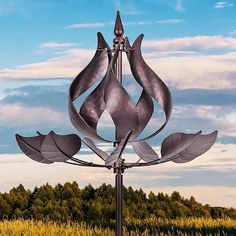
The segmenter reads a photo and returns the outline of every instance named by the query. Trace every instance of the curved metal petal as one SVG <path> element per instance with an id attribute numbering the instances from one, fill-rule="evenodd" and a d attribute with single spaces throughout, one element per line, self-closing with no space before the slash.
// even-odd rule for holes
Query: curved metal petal
<path id="1" fill-rule="evenodd" d="M 161 150 L 162 159 L 169 159 L 173 157 L 178 154 L 184 150 L 194 142 L 200 136 L 201 132 L 200 130 L 198 133 L 194 134 L 187 134 L 178 132 L 170 135 L 162 141 Z"/>
<path id="2" fill-rule="evenodd" d="M 147 162 L 154 161 L 154 160 L 158 160 L 159 158 L 157 154 L 152 148 L 149 144 L 144 141 L 140 141 L 138 142 L 133 142 L 132 145 L 134 150 L 139 157 L 143 160 Z"/>
<path id="3" fill-rule="evenodd" d="M 108 56 L 110 52 L 108 52 L 109 48 L 102 35 L 98 32 L 98 47 L 94 57 L 87 67 L 78 75 L 72 83 L 69 93 L 68 104 L 69 115 L 71 122 L 75 128 L 87 136 L 101 141 L 110 142 L 109 140 L 104 139 L 96 133 L 95 124 L 97 119 L 102 111 L 104 107 L 103 101 L 100 98 L 100 103 L 95 105 L 99 105 L 95 111 L 98 115 L 91 116 L 87 115 L 87 111 L 90 108 L 86 108 L 86 114 L 83 114 L 84 118 L 77 111 L 73 103 L 74 100 L 95 83 L 97 79 L 98 79 L 103 68 L 104 61 Z M 100 85 L 95 92 L 101 97 L 103 92 L 103 85 Z M 90 100 L 93 99 L 93 94 L 88 101 L 92 101 Z"/>
<path id="4" fill-rule="evenodd" d="M 45 135 L 41 135 L 32 137 L 24 137 L 17 134 L 16 135 L 16 139 L 19 146 L 23 153 L 33 160 L 42 163 L 49 164 L 54 163 L 51 161 L 46 159 L 42 156 L 40 151 L 42 143 L 46 136 Z"/>
<path id="5" fill-rule="evenodd" d="M 210 149 L 213 145 L 214 144 L 217 137 L 217 131 L 215 131 L 210 134 L 205 135 L 201 135 L 189 146 L 183 151 L 176 156 L 176 158 L 174 157 L 172 161 L 176 163 L 183 163 L 188 162 L 192 160 L 201 155 Z"/>
<path id="6" fill-rule="evenodd" d="M 95 143 L 90 139 L 86 137 L 85 137 L 83 141 L 88 147 L 102 159 L 105 161 L 108 157 L 108 154 L 100 149 L 96 147 Z"/>
<path id="7" fill-rule="evenodd" d="M 138 115 L 139 121 L 139 126 L 138 130 L 135 134 L 136 137 L 142 132 L 147 125 L 149 121 L 150 120 L 154 110 L 154 107 L 152 99 L 146 92 L 147 91 L 143 90 L 141 95 L 136 105 L 136 111 Z"/>
<path id="8" fill-rule="evenodd" d="M 177 163 L 182 163 L 190 161 L 206 152 L 208 150 L 209 150 L 214 143 L 217 136 L 217 130 L 212 133 L 207 135 L 201 135 L 201 131 L 196 134 L 192 134 L 176 133 L 169 136 L 164 140 L 162 144 L 161 151 L 163 157 L 161 158 L 161 162 L 170 161 L 170 160 Z"/>
<path id="9" fill-rule="evenodd" d="M 69 114 L 71 122 L 75 128 L 85 135 L 92 138 L 102 141 L 107 142 L 111 142 L 111 141 L 104 139 L 100 136 L 92 129 L 89 126 L 86 122 L 80 115 L 77 111 L 72 102 L 69 96 L 68 101 L 68 106 Z"/>
<path id="10" fill-rule="evenodd" d="M 171 95 L 168 88 L 164 83 L 151 69 L 145 62 L 142 56 L 141 51 L 141 43 L 143 38 L 143 34 L 141 34 L 135 41 L 130 51 L 130 65 L 132 73 L 137 82 L 140 84 L 142 88 L 160 104 L 164 111 L 165 112 L 166 120 L 162 126 L 156 131 L 152 134 L 142 140 L 148 139 L 156 135 L 157 134 L 164 128 L 168 121 L 171 113 L 172 108 L 172 104 Z"/>
<path id="11" fill-rule="evenodd" d="M 144 129 L 148 123 L 153 113 L 154 109 L 154 107 L 152 99 L 150 95 L 144 90 L 143 90 L 139 99 L 136 105 L 136 110 L 139 120 L 139 127 L 136 133 L 134 133 L 135 137 L 137 137 Z M 125 39 L 126 43 L 127 51 L 126 55 L 130 63 L 130 55 L 131 45 L 130 45 L 128 37 L 126 37 Z"/>
<path id="12" fill-rule="evenodd" d="M 96 130 L 99 119 L 104 111 L 105 109 L 104 94 L 105 76 L 103 80 L 100 83 L 85 100 L 83 104 L 81 106 L 80 111 L 79 113 L 89 126 L 91 128 L 96 132 Z M 110 63 L 112 55 L 109 53 L 108 54 L 109 63 Z M 111 52 L 110 51 L 110 49 L 108 45 L 108 52 Z"/>
<path id="13" fill-rule="evenodd" d="M 120 159 L 123 152 L 125 148 L 125 147 L 129 140 L 133 131 L 132 129 L 131 131 L 129 131 L 126 135 L 121 141 L 119 144 L 114 150 L 108 157 L 105 162 L 105 165 L 110 166 L 111 166 L 115 163 Z"/>
<path id="14" fill-rule="evenodd" d="M 104 93 L 104 99 L 106 106 L 106 108 L 109 112 L 111 116 L 116 127 L 117 133 L 117 137 L 118 141 L 122 140 L 125 136 L 130 130 L 134 130 L 134 133 L 137 132 L 139 125 L 138 114 L 137 116 L 136 108 L 132 101 L 132 100 L 126 91 L 119 82 L 114 72 L 114 66 L 116 62 L 118 51 L 116 51 L 109 66 L 108 72 L 106 76 L 106 79 Z"/>
<path id="15" fill-rule="evenodd" d="M 126 47 L 127 51 L 126 49 L 126 53 L 128 60 L 129 62 L 130 60 L 130 55 L 131 45 L 129 41 L 129 38 L 127 37 L 125 37 L 125 43 Z"/>
<path id="16" fill-rule="evenodd" d="M 55 162 L 64 162 L 68 160 L 80 150 L 81 144 L 81 140 L 78 136 L 74 134 L 66 135 L 58 135 L 51 131 L 45 138 L 42 144 L 41 149 L 41 153 L 43 157 L 50 161 Z"/>
<path id="17" fill-rule="evenodd" d="M 76 98 L 77 98 L 94 84 L 101 74 L 101 73 L 104 69 L 107 59 L 107 50 L 108 46 L 104 38 L 100 32 L 98 32 L 97 35 L 98 39 L 98 43 L 96 52 L 93 58 L 89 64 L 79 73 L 72 83 L 70 87 L 70 95 L 73 102 Z"/>
<path id="18" fill-rule="evenodd" d="M 97 126 L 99 119 L 104 111 L 106 106 L 105 105 L 103 94 L 104 94 L 104 79 L 96 88 L 85 100 L 80 109 L 80 114 L 92 130 L 93 129 L 96 133 Z"/>

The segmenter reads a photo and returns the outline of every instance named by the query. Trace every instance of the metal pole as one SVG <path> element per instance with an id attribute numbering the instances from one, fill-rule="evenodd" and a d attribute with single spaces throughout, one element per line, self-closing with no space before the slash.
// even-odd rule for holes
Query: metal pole
<path id="1" fill-rule="evenodd" d="M 123 216 L 122 212 L 123 206 L 123 195 L 122 191 L 123 185 L 123 177 L 122 173 L 124 172 L 123 164 L 123 160 L 122 159 L 115 163 L 114 166 L 114 173 L 116 174 L 115 179 L 115 189 L 116 209 L 116 213 L 115 232 L 115 236 L 122 236 L 123 234 Z M 118 50 L 119 52 L 116 64 L 115 73 L 118 80 L 122 85 L 122 53 L 124 49 L 124 43 L 125 41 L 123 37 L 124 31 L 119 12 L 118 10 L 117 13 L 116 21 L 114 29 L 114 33 L 116 37 L 113 41 L 114 43 L 114 50 Z M 115 135 L 116 136 L 116 140 L 117 142 L 118 137 L 117 136 L 117 131 Z M 114 142 L 114 146 L 118 145 L 118 143 Z"/>
<path id="2" fill-rule="evenodd" d="M 123 174 L 122 162 L 120 163 L 115 163 L 119 166 L 115 167 L 114 172 L 116 173 L 115 180 L 115 191 L 116 197 L 115 195 L 116 203 L 116 215 L 115 232 L 115 236 L 122 236 L 123 234 L 123 214 L 122 210 L 123 206 L 123 190 L 122 192 L 123 184 L 123 177 L 122 172 Z M 122 51 L 119 51 L 119 53 L 116 65 L 116 76 L 120 83 L 122 83 Z M 116 141 L 117 139 L 117 132 L 116 134 Z M 122 48 L 123 50 L 123 46 L 122 44 Z M 117 143 L 114 144 L 117 145 Z"/>
<path id="3" fill-rule="evenodd" d="M 123 234 L 123 213 L 122 211 L 123 207 L 123 193 L 122 189 L 123 185 L 123 178 L 121 166 L 116 169 L 115 183 L 116 201 L 116 215 L 115 232 L 115 236 L 122 236 Z"/>

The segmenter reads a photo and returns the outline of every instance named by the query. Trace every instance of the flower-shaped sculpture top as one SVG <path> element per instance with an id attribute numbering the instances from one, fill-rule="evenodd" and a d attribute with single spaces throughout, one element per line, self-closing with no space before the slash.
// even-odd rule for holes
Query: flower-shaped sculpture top
<path id="1" fill-rule="evenodd" d="M 103 160 L 105 164 L 97 164 L 81 160 L 72 156 L 79 151 L 81 145 L 81 140 L 76 134 L 66 135 L 58 135 L 51 131 L 48 135 L 40 135 L 28 138 L 16 135 L 18 144 L 24 153 L 34 160 L 44 163 L 61 162 L 86 166 L 93 166 L 110 168 L 122 165 L 123 168 L 159 164 L 170 160 L 179 163 L 190 161 L 207 151 L 214 143 L 217 136 L 217 131 L 210 134 L 204 135 L 199 132 L 195 134 L 175 133 L 167 137 L 163 142 L 161 146 L 161 158 L 146 141 L 159 133 L 166 125 L 170 117 L 172 106 L 171 95 L 168 88 L 165 84 L 146 63 L 143 58 L 141 52 L 141 44 L 143 37 L 143 33 L 138 37 L 131 46 L 127 37 L 123 38 L 124 31 L 120 16 L 118 11 L 114 31 L 116 37 L 114 40 L 114 48 L 112 51 L 100 32 L 98 35 L 98 43 L 96 52 L 91 61 L 84 70 L 79 73 L 70 86 L 68 100 L 69 116 L 72 123 L 77 130 L 85 136 L 82 142 L 86 145 Z M 132 74 L 137 83 L 141 86 L 142 91 L 136 105 L 132 100 L 119 79 L 120 57 L 122 53 L 126 53 Z M 140 135 L 148 123 L 153 114 L 154 108 L 153 100 L 157 101 L 163 110 L 165 115 L 165 120 L 161 126 L 156 129 L 153 133 L 146 137 L 140 139 Z M 97 132 L 97 127 L 99 120 L 105 109 L 108 111 L 114 123 L 116 131 L 116 137 L 112 140 L 108 140 L 101 136 Z M 136 153 L 143 162 L 126 163 L 121 157 L 127 143 L 130 143 Z M 77 99 L 97 82 L 105 68 L 107 68 L 105 76 L 90 94 L 86 98 L 78 111 L 74 103 Z M 114 149 L 110 155 L 99 149 L 92 140 L 115 143 Z"/>

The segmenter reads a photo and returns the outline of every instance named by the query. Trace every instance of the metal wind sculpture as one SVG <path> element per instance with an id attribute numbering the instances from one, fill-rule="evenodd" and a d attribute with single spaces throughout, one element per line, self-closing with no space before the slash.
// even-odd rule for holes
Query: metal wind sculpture
<path id="1" fill-rule="evenodd" d="M 75 134 L 63 135 L 58 135 L 52 131 L 45 136 L 37 131 L 38 135 L 33 137 L 23 137 L 17 134 L 16 138 L 19 146 L 24 153 L 32 159 L 39 162 L 49 164 L 55 162 L 62 162 L 79 166 L 96 167 L 102 167 L 115 170 L 116 176 L 116 236 L 122 235 L 122 190 L 123 178 L 122 173 L 128 168 L 156 165 L 171 161 L 178 163 L 188 162 L 201 155 L 211 148 L 215 141 L 217 136 L 217 131 L 206 135 L 202 135 L 201 131 L 194 134 L 178 133 L 174 133 L 164 139 L 161 145 L 161 153 L 160 157 L 146 141 L 159 133 L 166 125 L 170 117 L 172 106 L 171 95 L 168 88 L 165 84 L 151 69 L 145 62 L 141 54 L 141 44 L 143 37 L 142 33 L 131 46 L 127 37 L 123 38 L 124 30 L 118 11 L 114 31 L 115 36 L 114 43 L 114 47 L 112 51 L 104 39 L 101 33 L 98 33 L 98 44 L 96 52 L 92 60 L 83 71 L 79 73 L 70 86 L 68 99 L 69 117 L 74 127 L 85 136 L 83 139 Z M 137 83 L 142 87 L 142 92 L 136 105 L 122 85 L 122 53 L 126 53 L 130 66 L 132 74 Z M 151 134 L 144 138 L 139 138 L 142 132 L 151 118 L 154 111 L 154 105 L 153 100 L 159 103 L 165 114 L 165 122 Z M 98 134 L 97 129 L 98 121 L 105 110 L 108 111 L 114 123 L 116 131 L 114 140 L 108 140 Z M 90 149 L 102 159 L 103 163 L 95 163 L 73 157 L 80 149 L 81 145 L 81 141 Z M 89 94 L 80 107 L 78 112 L 74 103 L 79 97 L 98 81 L 106 64 L 108 65 L 106 74 L 96 88 Z M 122 158 L 122 154 L 129 143 L 139 158 L 137 162 L 131 162 Z M 93 140 L 113 143 L 115 149 L 109 154 L 103 151 L 97 147 Z"/>

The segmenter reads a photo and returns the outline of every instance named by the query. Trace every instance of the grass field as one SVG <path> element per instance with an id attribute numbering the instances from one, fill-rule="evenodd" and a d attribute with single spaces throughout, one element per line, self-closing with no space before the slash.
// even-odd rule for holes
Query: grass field
<path id="1" fill-rule="evenodd" d="M 218 219 L 216 220 L 210 219 L 188 218 L 190 219 L 168 220 L 159 220 L 153 219 L 131 223 L 127 222 L 127 226 L 124 231 L 124 235 L 127 236 L 141 235 L 145 236 L 150 235 L 158 235 L 162 236 L 167 235 L 169 236 L 174 235 L 210 235 L 214 236 L 229 235 L 236 235 L 236 220 L 224 219 Z M 104 229 L 100 227 L 95 226 L 93 227 L 82 224 L 71 223 L 67 224 L 62 224 L 50 222 L 46 222 L 29 220 L 20 220 L 6 221 L 0 221 L 0 236 L 51 236 L 55 235 L 62 236 L 72 236 L 76 235 L 85 236 L 113 236 L 115 232 L 111 229 L 107 228 Z"/>

